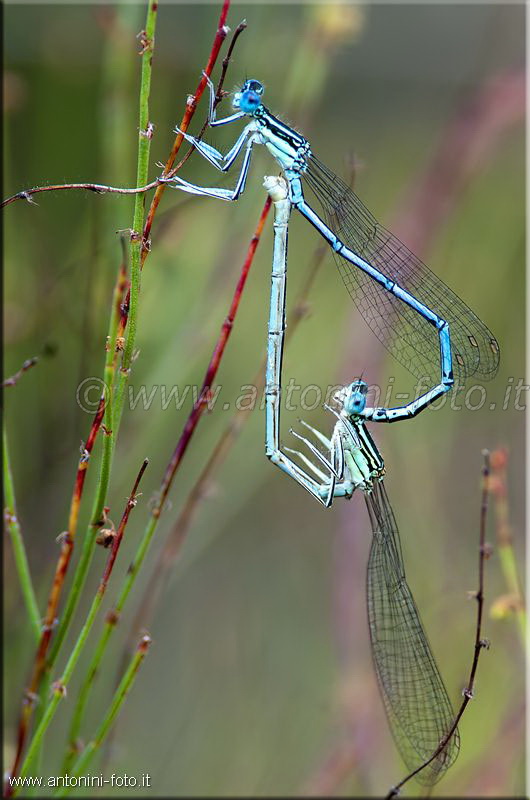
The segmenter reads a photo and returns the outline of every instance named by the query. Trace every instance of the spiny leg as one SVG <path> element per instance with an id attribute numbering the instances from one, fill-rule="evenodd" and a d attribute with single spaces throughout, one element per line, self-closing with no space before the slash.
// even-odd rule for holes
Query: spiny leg
<path id="1" fill-rule="evenodd" d="M 331 472 L 338 478 L 341 478 L 340 474 L 336 474 L 330 457 L 330 461 L 319 451 L 317 447 L 310 442 L 310 440 L 297 433 L 294 429 L 290 428 L 290 432 L 294 437 L 303 442 L 314 456 Z M 330 447 L 330 456 L 332 452 Z"/>
<path id="2" fill-rule="evenodd" d="M 173 188 L 192 194 L 203 196 L 207 196 L 230 202 L 237 200 L 239 196 L 244 190 L 250 163 L 254 138 L 251 136 L 248 140 L 241 170 L 235 187 L 231 190 L 215 187 L 201 187 L 184 180 L 178 176 L 174 176 L 167 181 Z"/>
<path id="3" fill-rule="evenodd" d="M 306 422 L 302 419 L 298 419 L 299 423 L 312 432 L 315 437 L 328 449 L 331 450 L 332 446 L 332 441 L 329 439 L 317 429 L 313 427 Z"/>
<path id="4" fill-rule="evenodd" d="M 320 469 L 309 459 L 307 455 L 298 450 L 283 445 L 283 451 L 297 456 L 316 477 L 323 485 L 329 480 L 329 476 L 327 475 Z"/>
<path id="5" fill-rule="evenodd" d="M 208 74 L 203 71 L 203 75 L 206 79 L 209 90 L 209 104 L 208 123 L 210 127 L 221 126 L 232 122 L 245 116 L 244 112 L 239 111 L 219 120 L 216 119 L 216 110 L 215 105 L 216 95 L 215 88 Z"/>
<path id="6" fill-rule="evenodd" d="M 322 504 L 326 505 L 325 499 L 321 495 L 322 486 L 310 476 L 297 464 L 278 448 L 271 453 L 267 453 L 270 461 L 295 480 L 314 497 Z"/>
<path id="7" fill-rule="evenodd" d="M 256 128 L 251 122 L 244 129 L 230 150 L 224 155 L 211 145 L 187 133 L 182 131 L 177 127 L 174 131 L 182 134 L 186 141 L 193 145 L 198 152 L 202 156 L 217 169 L 222 172 L 227 172 L 231 167 L 243 147 L 247 138 Z"/>
<path id="8" fill-rule="evenodd" d="M 331 439 L 329 439 L 318 430 L 310 425 L 302 419 L 299 419 L 300 424 L 312 432 L 315 437 L 328 449 L 332 456 L 331 469 L 332 473 L 338 477 L 342 476 L 344 468 L 344 449 L 341 445 L 340 434 L 340 425 L 336 424 L 333 431 Z M 340 416 L 337 415 L 339 420 L 340 422 Z"/>

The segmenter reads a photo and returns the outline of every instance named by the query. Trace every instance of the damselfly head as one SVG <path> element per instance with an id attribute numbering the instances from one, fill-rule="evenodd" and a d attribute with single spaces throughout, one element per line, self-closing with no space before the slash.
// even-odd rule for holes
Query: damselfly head
<path id="1" fill-rule="evenodd" d="M 368 384 L 362 380 L 358 379 L 351 384 L 346 389 L 343 404 L 344 411 L 349 415 L 354 415 L 359 414 L 365 409 L 368 390 Z"/>
<path id="2" fill-rule="evenodd" d="M 263 86 L 258 80 L 250 79 L 245 81 L 240 91 L 236 92 L 234 96 L 233 103 L 234 109 L 240 110 L 247 114 L 252 115 L 261 105 L 261 100 L 264 90 Z"/>

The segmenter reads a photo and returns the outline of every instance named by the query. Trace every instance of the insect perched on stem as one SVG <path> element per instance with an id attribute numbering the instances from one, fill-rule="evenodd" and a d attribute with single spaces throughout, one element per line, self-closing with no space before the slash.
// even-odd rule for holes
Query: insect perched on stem
<path id="1" fill-rule="evenodd" d="M 350 188 L 314 156 L 307 139 L 272 115 L 262 102 L 264 87 L 259 81 L 247 80 L 233 98 L 234 113 L 222 119 L 216 119 L 213 86 L 209 80 L 210 98 L 209 123 L 212 127 L 230 124 L 247 116 L 250 120 L 225 156 L 208 144 L 184 133 L 185 138 L 217 169 L 226 173 L 244 149 L 242 166 L 234 189 L 201 187 L 175 176 L 168 180 L 174 188 L 198 195 L 235 202 L 245 189 L 254 144 L 264 144 L 282 170 L 284 179 L 267 178 L 265 184 L 275 203 L 275 233 L 269 327 L 266 390 L 266 455 L 327 508 L 336 496 L 350 498 L 356 489 L 362 490 L 369 513 L 373 536 L 368 567 L 367 592 L 368 616 L 374 664 L 389 723 L 405 763 L 422 783 L 434 784 L 457 757 L 459 746 L 458 730 L 448 737 L 455 716 L 405 577 L 397 524 L 383 484 L 384 464 L 365 422 L 392 422 L 412 418 L 459 382 L 473 376 L 488 380 L 497 372 L 500 352 L 497 340 L 470 308 L 391 233 L 382 227 Z M 417 377 L 436 383 L 432 388 L 402 407 L 367 407 L 367 384 L 359 379 L 334 397 L 335 407 L 326 407 L 338 418 L 330 438 L 303 422 L 315 441 L 291 431 L 310 454 L 280 446 L 280 414 L 281 370 L 285 324 L 287 226 L 292 207 L 299 211 L 330 246 L 347 289 L 369 326 L 395 358 Z M 322 208 L 321 217 L 305 199 L 304 185 L 308 186 Z"/>
<path id="2" fill-rule="evenodd" d="M 258 80 L 247 80 L 233 99 L 234 114 L 217 120 L 214 107 L 215 89 L 209 80 L 210 98 L 209 123 L 212 127 L 230 124 L 245 117 L 251 117 L 228 154 L 223 155 L 209 144 L 184 134 L 202 156 L 223 173 L 228 171 L 244 147 L 243 163 L 234 189 L 200 187 L 175 176 L 169 181 L 173 187 L 189 193 L 231 201 L 237 200 L 245 188 L 254 143 L 265 145 L 282 170 L 287 184 L 291 205 L 301 213 L 330 245 L 346 287 L 369 326 L 396 359 L 418 378 L 432 380 L 441 371 L 440 382 L 426 393 L 402 407 L 394 409 L 365 409 L 364 417 L 389 422 L 414 416 L 451 388 L 456 380 L 461 383 L 471 376 L 486 380 L 494 376 L 498 368 L 500 352 L 498 342 L 486 326 L 462 300 L 433 273 L 396 237 L 382 227 L 348 186 L 313 155 L 308 140 L 275 117 L 262 103 L 264 88 Z M 303 188 L 306 182 L 322 207 L 327 224 L 306 201 Z"/>

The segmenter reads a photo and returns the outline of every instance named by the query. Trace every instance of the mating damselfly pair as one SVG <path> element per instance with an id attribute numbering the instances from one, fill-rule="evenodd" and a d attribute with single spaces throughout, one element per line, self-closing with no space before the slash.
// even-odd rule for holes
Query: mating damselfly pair
<path id="1" fill-rule="evenodd" d="M 495 375 L 500 360 L 497 340 L 471 309 L 396 238 L 378 223 L 350 188 L 313 156 L 308 140 L 272 115 L 262 102 L 263 84 L 249 79 L 233 98 L 234 113 L 222 119 L 216 119 L 211 81 L 209 122 L 211 126 L 228 125 L 247 116 L 251 118 L 226 156 L 208 144 L 184 134 L 202 156 L 223 173 L 229 170 L 244 149 L 242 166 L 234 189 L 200 187 L 174 176 L 170 185 L 186 192 L 234 202 L 244 191 L 254 144 L 264 144 L 283 171 L 284 179 L 266 178 L 266 185 L 275 202 L 275 234 L 269 324 L 266 395 L 266 452 L 269 458 L 327 508 L 335 497 L 350 497 L 359 488 L 365 496 L 373 534 L 368 566 L 367 593 L 368 616 L 374 666 L 392 733 L 408 768 L 424 783 L 433 784 L 455 760 L 459 745 L 458 731 L 452 731 L 453 711 L 406 580 L 397 525 L 383 484 L 384 462 L 366 427 L 366 422 L 391 422 L 412 418 L 459 382 L 473 376 L 487 380 Z M 280 446 L 280 394 L 286 300 L 287 226 L 292 206 L 300 212 L 330 245 L 345 285 L 367 323 L 393 356 L 416 377 L 429 379 L 435 386 L 402 407 L 366 407 L 367 384 L 359 379 L 335 395 L 333 407 L 327 407 L 337 420 L 330 438 L 303 422 L 312 439 L 291 431 L 308 453 Z M 320 217 L 306 199 L 303 186 L 308 186 L 323 210 Z"/>

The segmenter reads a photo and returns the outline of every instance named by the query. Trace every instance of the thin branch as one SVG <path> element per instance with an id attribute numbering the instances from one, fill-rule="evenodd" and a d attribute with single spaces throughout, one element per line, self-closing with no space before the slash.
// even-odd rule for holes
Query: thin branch
<path id="1" fill-rule="evenodd" d="M 113 697 L 107 713 L 94 738 L 85 748 L 73 766 L 70 777 L 76 777 L 85 772 L 96 751 L 101 747 L 124 703 L 137 675 L 139 669 L 147 653 L 152 641 L 149 635 L 145 634 L 141 638 L 131 662 L 120 683 Z M 65 786 L 53 795 L 59 797 L 70 794 L 69 787 Z"/>
<path id="2" fill-rule="evenodd" d="M 112 572 L 130 514 L 131 510 L 137 505 L 138 497 L 138 487 L 149 462 L 147 458 L 145 458 L 140 469 L 125 508 L 118 528 L 115 534 L 111 532 L 110 540 L 111 552 L 98 590 L 102 595 L 105 592 Z M 109 546 L 109 540 L 102 541 L 103 546 Z"/>
<path id="3" fill-rule="evenodd" d="M 132 509 L 136 506 L 138 487 L 149 461 L 145 459 L 136 478 L 133 488 L 127 502 L 117 531 L 110 536 L 111 548 L 105 568 L 89 612 L 60 679 L 52 684 L 53 696 L 43 715 L 33 737 L 20 773 L 21 778 L 27 775 L 40 749 L 43 737 L 54 716 L 61 699 L 66 696 L 67 688 L 75 668 L 102 603 Z"/>
<path id="4" fill-rule="evenodd" d="M 25 547 L 20 524 L 17 513 L 16 506 L 14 486 L 10 463 L 6 428 L 4 423 L 3 430 L 3 476 L 4 498 L 4 519 L 6 528 L 11 540 L 15 564 L 24 600 L 35 640 L 38 644 L 42 633 L 41 618 L 32 581 Z"/>
<path id="5" fill-rule="evenodd" d="M 483 451 L 484 461 L 482 471 L 482 493 L 480 513 L 479 536 L 479 551 L 478 572 L 479 580 L 478 590 L 472 594 L 477 602 L 477 612 L 474 651 L 469 678 L 466 686 L 463 691 L 463 700 L 460 707 L 450 728 L 432 755 L 418 767 L 412 771 L 395 786 L 390 791 L 387 796 L 387 800 L 398 796 L 402 787 L 431 763 L 442 753 L 450 741 L 470 701 L 474 696 L 474 687 L 479 658 L 482 650 L 489 648 L 489 640 L 482 638 L 482 625 L 484 601 L 484 567 L 485 561 L 491 554 L 491 548 L 486 542 L 486 528 L 489 496 L 490 490 L 489 478 L 490 474 L 490 455 L 488 451 Z"/>
<path id="6" fill-rule="evenodd" d="M 111 635 L 146 553 L 158 520 L 153 516 L 152 523 L 146 531 L 131 566 L 114 611 L 108 617 L 107 622 L 97 646 L 79 695 L 78 702 L 72 720 L 70 732 L 70 747 L 75 746 L 83 715 L 87 697 L 98 666 L 104 654 L 107 642 Z M 211 74 L 222 44 L 227 34 L 226 20 L 230 3 L 229 0 L 224 0 L 215 37 L 205 70 L 205 74 Z M 148 213 L 142 237 L 141 248 L 141 269 L 149 252 L 148 240 L 151 228 L 165 185 L 161 184 L 159 188 L 160 193 L 155 194 Z M 206 85 L 206 78 L 203 76 L 193 97 L 189 98 L 180 127 L 185 130 L 189 124 Z M 122 311 L 116 335 L 117 341 L 123 336 L 128 319 L 130 299 L 130 290 L 122 305 Z M 178 134 L 166 164 L 165 173 L 169 172 L 184 138 Z M 94 545 L 92 539 L 87 538 L 84 561 L 85 575 L 88 569 Z M 102 511 L 106 490 L 106 484 L 100 493 L 99 503 Z M 117 430 L 120 419 L 114 416 L 113 428 Z M 67 754 L 67 762 L 72 756 Z M 92 533 L 89 529 L 87 537 Z M 99 519 L 96 514 L 93 519 Z"/>
<path id="7" fill-rule="evenodd" d="M 130 240 L 131 264 L 131 282 L 126 303 L 128 311 L 128 326 L 116 388 L 113 416 L 113 425 L 117 430 L 123 408 L 125 387 L 128 381 L 132 363 L 136 334 L 140 289 L 140 280 L 144 242 L 141 233 L 144 223 L 145 211 L 143 198 L 136 194 L 133 217 L 133 222 Z M 154 45 L 154 39 L 158 5 L 157 0 L 149 0 L 145 31 L 141 33 L 143 42 L 139 110 L 139 125 L 137 171 L 137 184 L 143 185 L 148 173 L 151 136 L 151 124 L 149 120 L 149 103 Z"/>
<path id="8" fill-rule="evenodd" d="M 36 642 L 38 644 L 42 631 L 41 618 L 31 577 L 28 560 L 16 507 L 14 484 L 11 468 L 6 427 L 4 419 L 3 428 L 3 479 L 4 501 L 4 522 L 11 541 L 16 569 L 19 579 L 30 622 Z M 4 388 L 15 386 L 24 373 L 37 364 L 39 358 L 33 357 L 24 362 L 17 372 L 3 381 L 2 386 Z"/>
<path id="9" fill-rule="evenodd" d="M 38 357 L 34 356 L 24 362 L 19 370 L 13 375 L 9 377 L 3 381 L 2 386 L 4 388 L 15 386 L 16 384 L 23 374 L 38 363 Z"/>
<path id="10" fill-rule="evenodd" d="M 11 777 L 16 775 L 20 764 L 38 691 L 47 666 L 46 657 L 56 619 L 57 608 L 67 568 L 71 559 L 80 503 L 88 459 L 97 432 L 102 422 L 106 404 L 105 394 L 101 399 L 93 426 L 78 472 L 71 508 L 68 530 L 62 538 L 62 548 L 51 592 L 43 631 L 37 652 L 31 680 L 25 698 L 21 715 L 15 759 Z M 103 500 L 92 520 L 100 528 L 105 496 L 109 479 L 113 453 L 123 406 L 125 388 L 133 357 L 141 270 L 148 251 L 147 240 L 154 216 L 165 186 L 158 184 L 158 191 L 153 199 L 145 228 L 146 236 L 142 233 L 144 215 L 143 202 L 137 193 L 131 241 L 132 260 L 131 275 L 131 287 L 127 295 L 121 320 L 129 323 L 116 393 L 112 426 L 107 426 L 107 431 L 112 443 L 107 452 L 108 456 L 102 463 L 99 485 L 98 500 Z M 148 7 L 146 28 L 142 35 L 142 75 L 140 91 L 140 114 L 137 185 L 146 185 L 151 128 L 148 117 L 148 104 L 157 2 L 150 0 Z M 210 75 L 227 32 L 225 24 L 230 1 L 224 0 L 219 26 L 205 71 Z M 76 593 L 77 598 L 85 581 L 93 550 L 93 523 L 87 533 L 88 542 L 86 552 L 75 575 Z M 185 130 L 194 112 L 196 103 L 202 94 L 206 85 L 206 78 L 202 77 L 194 98 L 189 98 L 181 127 Z M 61 627 L 58 646 L 53 649 L 55 659 L 65 635 L 68 623 L 75 609 L 77 599 L 69 605 L 69 617 Z M 183 139 L 181 134 L 176 138 L 168 163 L 170 168 Z M 117 330 L 117 341 L 120 337 L 120 323 Z M 12 791 L 7 785 L 8 794 Z"/>
<path id="11" fill-rule="evenodd" d="M 160 180 L 157 179 L 145 185 L 134 188 L 128 188 L 114 187 L 103 184 L 99 184 L 90 182 L 86 183 L 78 183 L 52 184 L 33 188 L 20 191 L 2 201 L 0 205 L 0 208 L 5 207 L 18 200 L 25 200 L 31 204 L 36 205 L 32 198 L 33 195 L 44 192 L 68 190 L 85 190 L 100 194 L 110 193 L 126 195 L 131 195 L 141 194 L 156 188 L 160 185 Z"/>

